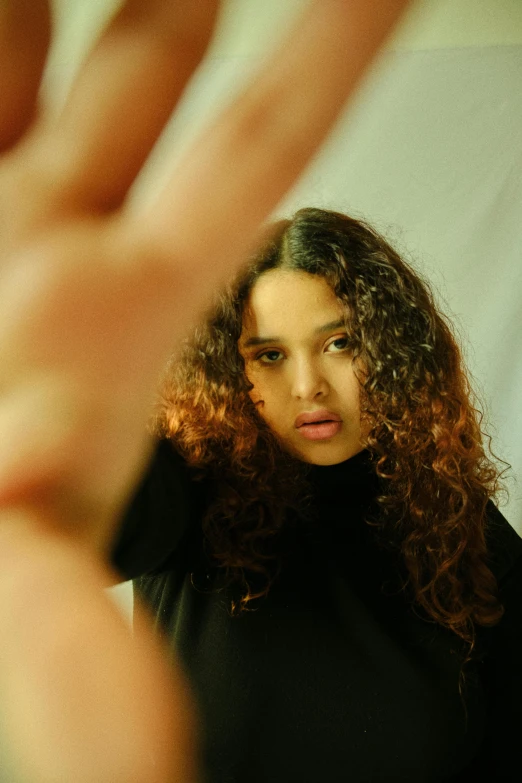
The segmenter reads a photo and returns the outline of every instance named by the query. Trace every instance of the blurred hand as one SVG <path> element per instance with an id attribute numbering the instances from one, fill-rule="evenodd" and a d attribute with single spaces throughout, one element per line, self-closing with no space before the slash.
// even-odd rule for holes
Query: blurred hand
<path id="1" fill-rule="evenodd" d="M 408 0 L 314 0 L 287 38 L 250 84 L 192 145 L 160 194 L 139 210 L 130 205 L 127 193 L 204 52 L 215 22 L 218 0 L 127 0 L 88 57 L 58 118 L 36 105 L 49 39 L 48 9 L 45 0 L 7 0 L 0 13 L 0 343 L 0 686 L 5 738 L 21 773 L 32 783 L 193 780 L 191 710 L 181 675 L 168 668 L 153 636 L 145 631 L 131 643 L 127 630 L 101 589 L 111 579 L 98 554 L 108 551 L 119 512 L 148 454 L 146 423 L 162 366 L 208 305 L 212 293 L 236 272 L 265 220 L 312 156 Z"/>

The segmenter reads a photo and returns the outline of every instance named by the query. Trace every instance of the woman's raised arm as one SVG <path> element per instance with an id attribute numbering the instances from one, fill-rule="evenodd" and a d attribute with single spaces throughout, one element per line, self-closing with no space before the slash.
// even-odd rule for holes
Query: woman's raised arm
<path id="1" fill-rule="evenodd" d="M 6 0 L 0 12 L 0 150 L 0 443 L 0 736 L 13 761 L 9 781 L 119 783 L 193 781 L 191 723 L 193 716 L 180 673 L 172 673 L 151 633 L 138 633 L 133 640 L 101 589 L 109 578 L 97 553 L 108 550 L 118 512 L 147 456 L 146 423 L 158 376 L 168 355 L 203 311 L 216 287 L 234 274 L 266 218 L 320 145 L 348 96 L 406 5 L 408 0 L 314 0 L 277 51 L 248 86 L 191 146 L 160 195 L 140 211 L 128 204 L 127 192 L 204 52 L 215 22 L 218 0 L 127 0 L 90 54 L 58 118 L 37 106 L 38 87 L 49 38 L 48 9 L 44 0 Z"/>

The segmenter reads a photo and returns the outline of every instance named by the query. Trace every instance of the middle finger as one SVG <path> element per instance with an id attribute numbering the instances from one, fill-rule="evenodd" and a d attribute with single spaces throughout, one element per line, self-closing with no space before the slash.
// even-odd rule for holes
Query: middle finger
<path id="1" fill-rule="evenodd" d="M 81 207 L 107 212 L 121 203 L 168 118 L 186 84 L 205 52 L 214 26 L 219 0 L 127 0 L 95 46 L 79 74 L 57 125 L 53 122 L 48 124 L 46 143 L 58 153 L 69 193 Z"/>

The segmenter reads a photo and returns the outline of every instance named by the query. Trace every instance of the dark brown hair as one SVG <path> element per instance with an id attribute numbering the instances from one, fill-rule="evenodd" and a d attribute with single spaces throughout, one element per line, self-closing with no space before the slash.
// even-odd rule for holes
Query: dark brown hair
<path id="1" fill-rule="evenodd" d="M 271 269 L 284 268 L 320 276 L 328 282 L 346 312 L 354 359 L 358 359 L 362 413 L 372 424 L 365 443 L 386 491 L 380 498 L 380 525 L 399 546 L 413 603 L 431 619 L 455 632 L 473 650 L 475 625 L 494 625 L 502 615 L 495 578 L 488 566 L 485 533 L 486 503 L 500 491 L 500 471 L 484 451 L 480 414 L 457 343 L 446 320 L 436 306 L 429 287 L 378 233 L 366 224 L 336 212 L 302 208 L 292 219 L 274 224 L 268 237 L 238 281 L 223 294 L 210 317 L 167 370 L 156 431 L 171 438 L 190 464 L 204 471 L 215 483 L 215 497 L 204 520 L 205 538 L 214 558 L 226 571 L 227 579 L 242 585 L 242 595 L 232 608 L 238 614 L 255 598 L 266 594 L 275 576 L 269 565 L 278 562 L 272 545 L 289 508 L 294 508 L 305 478 L 303 465 L 284 453 L 258 414 L 249 396 L 249 385 L 238 346 L 244 310 L 250 290 L 260 275 Z M 255 588 L 254 574 L 266 579 Z"/>

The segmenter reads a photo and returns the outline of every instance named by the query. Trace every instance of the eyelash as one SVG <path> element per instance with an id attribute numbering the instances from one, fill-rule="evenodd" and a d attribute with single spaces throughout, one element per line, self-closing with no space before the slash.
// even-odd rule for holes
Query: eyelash
<path id="1" fill-rule="evenodd" d="M 278 363 L 278 360 L 270 361 L 263 361 L 263 357 L 267 357 L 271 354 L 282 355 L 282 352 L 274 349 L 275 350 L 266 350 L 256 356 L 255 359 L 263 364 L 268 365 L 274 365 Z M 342 337 L 338 337 L 334 339 L 329 343 L 327 347 L 336 343 L 337 342 L 344 342 L 345 346 L 337 351 L 332 351 L 332 353 L 344 353 L 349 347 L 348 343 L 348 339 L 347 335 Z"/>
<path id="2" fill-rule="evenodd" d="M 263 361 L 264 357 L 268 357 L 271 354 L 281 355 L 281 351 L 272 350 L 270 351 L 266 351 L 256 356 L 256 360 L 259 361 L 264 364 L 276 364 L 278 360 L 272 361 Z"/>

